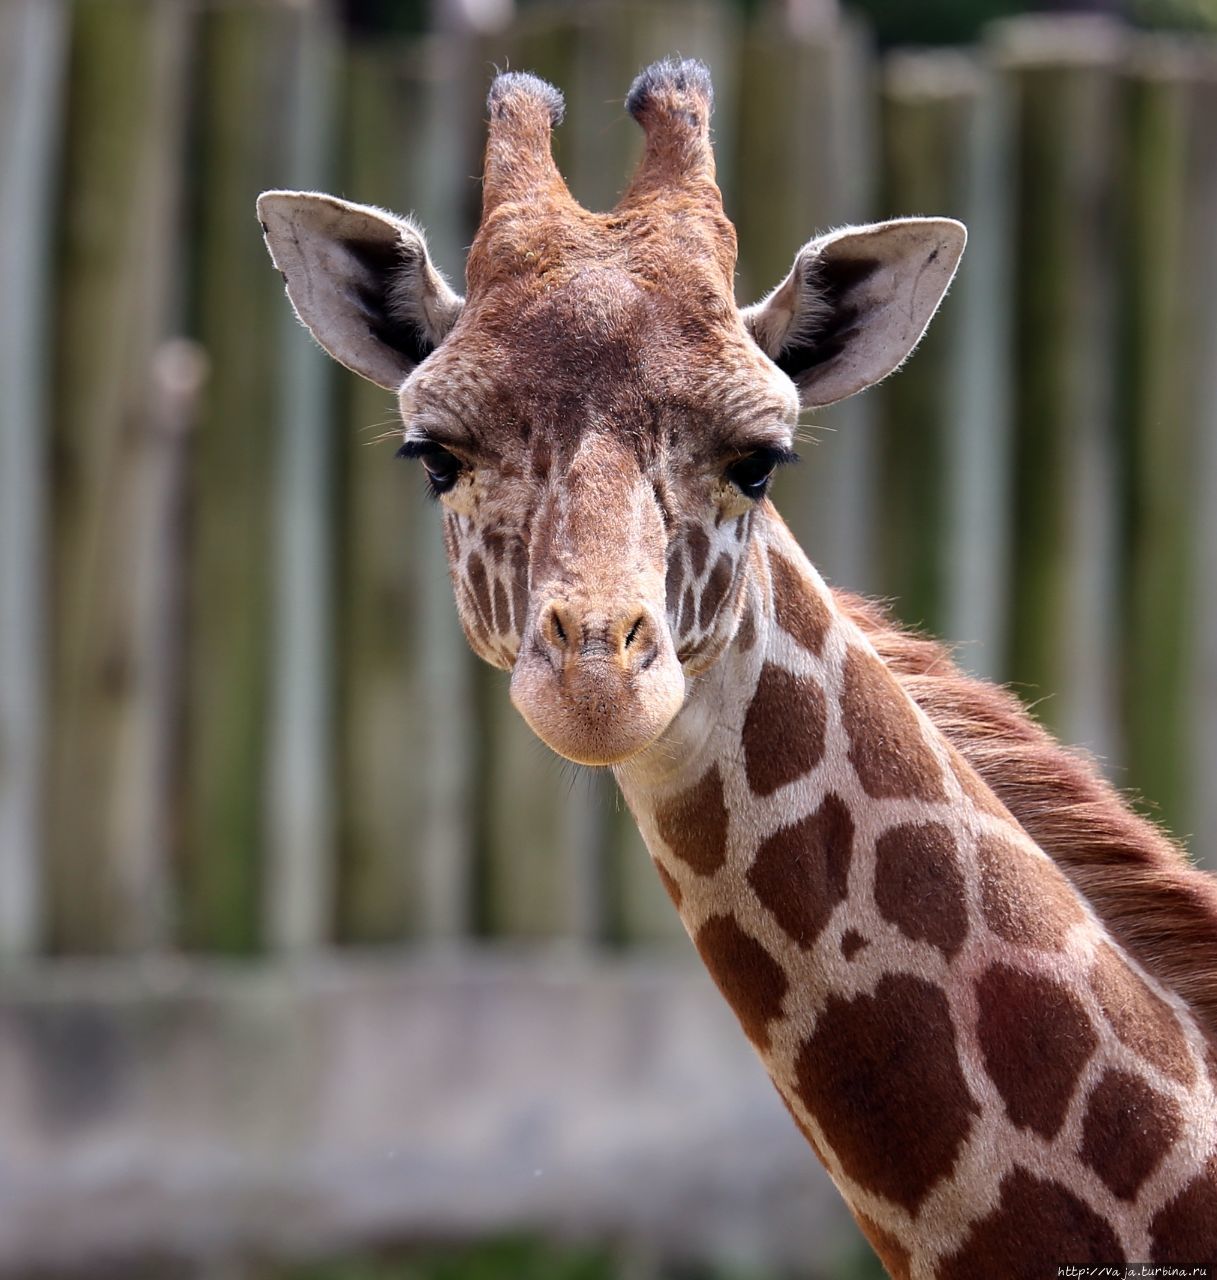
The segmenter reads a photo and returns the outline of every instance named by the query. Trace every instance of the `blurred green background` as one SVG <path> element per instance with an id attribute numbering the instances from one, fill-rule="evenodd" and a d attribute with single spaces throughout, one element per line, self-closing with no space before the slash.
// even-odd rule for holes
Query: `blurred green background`
<path id="1" fill-rule="evenodd" d="M 420 217 L 439 265 L 457 282 L 478 215 L 484 96 L 494 67 L 530 67 L 562 87 L 569 109 L 554 146 L 575 195 L 594 208 L 613 204 L 641 142 L 620 104 L 638 68 L 673 51 L 704 58 L 714 71 L 720 185 L 740 234 L 739 301 L 764 294 L 817 230 L 899 214 L 951 214 L 971 229 L 963 269 L 920 351 L 892 382 L 808 421 L 804 464 L 782 479 L 777 503 L 830 581 L 888 597 L 901 618 L 953 641 L 965 667 L 1011 684 L 1209 866 L 1217 865 L 1217 63 L 1215 0 L 1156 0 L 1029 6 L 997 0 L 650 0 L 342 0 L 0 0 L 0 1129 L 0 1274 L 269 1280 L 859 1278 L 879 1273 L 703 975 L 609 779 L 560 765 L 509 708 L 504 677 L 474 662 L 458 630 L 436 521 L 413 472 L 392 461 L 393 399 L 329 363 L 294 322 L 252 215 L 262 188 L 318 188 Z"/>

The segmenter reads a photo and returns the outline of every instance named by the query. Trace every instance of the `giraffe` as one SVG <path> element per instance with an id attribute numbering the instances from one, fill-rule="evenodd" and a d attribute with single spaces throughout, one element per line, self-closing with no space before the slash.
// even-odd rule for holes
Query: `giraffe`
<path id="1" fill-rule="evenodd" d="M 497 76 L 490 91 L 482 218 L 467 259 L 467 297 L 456 295 L 431 263 L 420 227 L 379 210 L 315 193 L 267 192 L 258 200 L 263 232 L 299 318 L 339 362 L 397 394 L 405 434 L 400 456 L 420 461 L 440 511 L 460 621 L 476 654 L 511 674 L 510 698 L 539 738 L 569 760 L 612 769 L 690 937 L 801 1131 L 893 1277 L 1056 1276 L 1058 1264 L 1217 1264 L 1217 888 L 1165 836 L 1131 812 L 1086 761 L 1060 747 L 1001 690 L 962 675 L 942 646 L 896 629 L 878 608 L 825 584 L 766 496 L 775 469 L 790 461 L 797 414 L 851 395 L 892 372 L 914 348 L 950 282 L 964 247 L 965 229 L 949 219 L 913 218 L 835 231 L 807 243 L 772 294 L 743 310 L 734 301 L 735 236 L 715 181 L 709 73 L 699 63 L 665 60 L 640 74 L 625 103 L 646 134 L 643 158 L 615 209 L 601 215 L 572 199 L 550 154 L 563 100 L 554 87 L 521 72 Z"/>

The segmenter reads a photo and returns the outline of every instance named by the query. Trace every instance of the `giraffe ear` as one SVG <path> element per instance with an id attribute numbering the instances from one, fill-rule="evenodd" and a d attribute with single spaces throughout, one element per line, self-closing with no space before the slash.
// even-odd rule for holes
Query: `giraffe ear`
<path id="1" fill-rule="evenodd" d="M 384 388 L 396 391 L 411 371 L 443 340 L 461 314 L 463 299 L 454 293 L 430 260 L 422 231 L 411 222 L 376 209 L 320 194 L 270 190 L 258 197 L 257 210 L 271 258 L 281 273 L 297 316 L 326 351 L 348 368 Z"/>
<path id="2" fill-rule="evenodd" d="M 824 407 L 870 386 L 894 371 L 915 348 L 952 280 L 967 239 L 963 224 L 946 218 L 909 218 L 836 231 L 811 241 L 799 251 L 790 274 L 769 296 L 743 311 L 744 324 L 760 347 L 796 383 L 804 407 Z"/>

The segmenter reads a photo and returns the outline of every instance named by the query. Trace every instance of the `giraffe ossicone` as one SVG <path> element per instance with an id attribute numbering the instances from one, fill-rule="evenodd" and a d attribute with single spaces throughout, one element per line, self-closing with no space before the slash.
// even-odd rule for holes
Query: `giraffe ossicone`
<path id="1" fill-rule="evenodd" d="M 644 156 L 615 209 L 594 214 L 575 203 L 553 161 L 549 132 L 562 116 L 558 90 L 528 75 L 499 76 L 490 92 L 483 209 L 460 298 L 432 265 L 421 229 L 384 211 L 313 193 L 265 192 L 258 215 L 298 316 L 338 361 L 398 395 L 406 457 L 419 460 L 437 497 L 460 618 L 474 651 L 511 674 L 511 698 L 541 739 L 576 762 L 612 766 L 685 926 L 790 1111 L 894 1277 L 1054 1275 L 1056 1264 L 1217 1263 L 1217 888 L 1092 772 L 1035 726 L 1006 693 L 963 677 L 940 646 L 894 629 L 875 608 L 824 585 L 765 495 L 774 469 L 790 460 L 799 409 L 829 404 L 888 376 L 913 350 L 948 287 L 964 247 L 964 228 L 949 218 L 914 218 L 836 231 L 807 243 L 772 294 L 742 310 L 732 296 L 736 243 L 714 179 L 710 76 L 699 63 L 666 61 L 642 72 L 626 104 L 647 135 Z"/>

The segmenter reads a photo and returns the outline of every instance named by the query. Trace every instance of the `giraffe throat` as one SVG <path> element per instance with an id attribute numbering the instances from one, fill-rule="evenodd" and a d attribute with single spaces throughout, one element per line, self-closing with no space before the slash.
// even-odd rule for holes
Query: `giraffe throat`
<path id="1" fill-rule="evenodd" d="M 1012 1259 L 1025 1258 L 1029 1276 L 1049 1261 L 1098 1264 L 1134 1261 L 1188 1264 L 1217 1261 L 1217 1100 L 1211 1050 L 1187 1008 L 1132 961 L 1079 894 L 904 691 L 816 573 L 767 503 L 757 511 L 739 630 L 719 662 L 696 681 L 682 710 L 658 744 L 615 770 L 658 870 L 704 963 L 732 1007 L 793 1117 L 893 1275 L 957 1277 L 1008 1274 Z"/>

